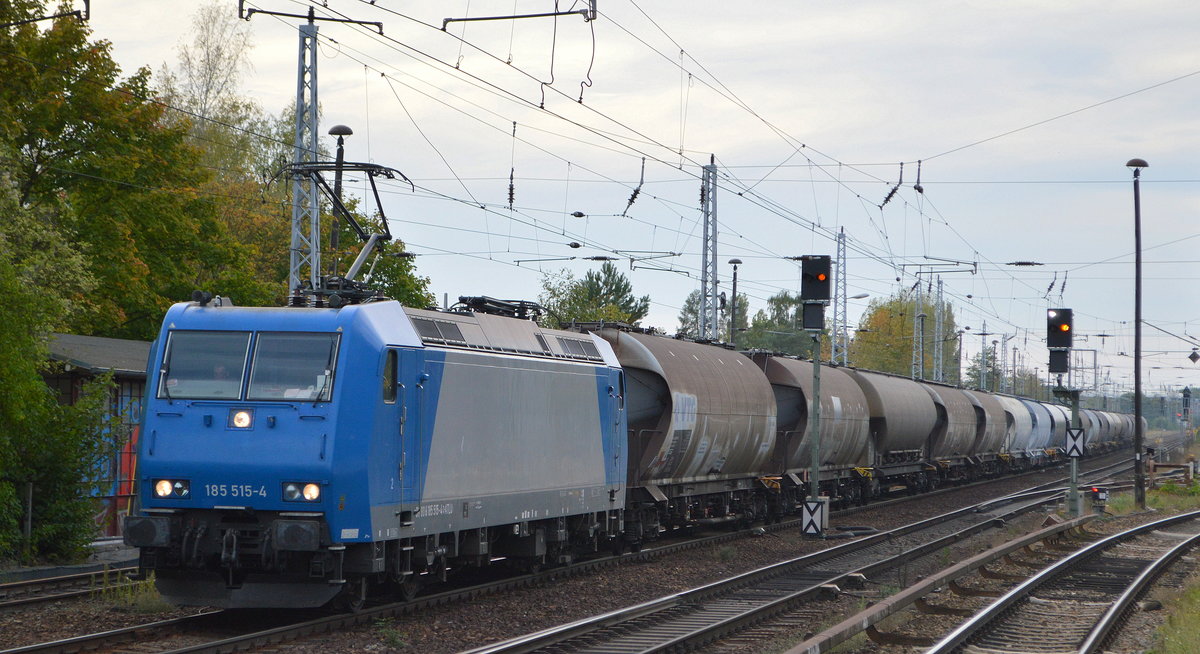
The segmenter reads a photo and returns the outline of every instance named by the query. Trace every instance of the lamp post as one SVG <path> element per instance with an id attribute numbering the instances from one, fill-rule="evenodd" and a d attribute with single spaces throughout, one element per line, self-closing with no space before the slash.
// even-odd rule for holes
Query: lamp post
<path id="1" fill-rule="evenodd" d="M 743 262 L 738 258 L 732 258 L 727 262 L 733 266 L 732 283 L 732 297 L 730 303 L 730 337 L 729 335 L 730 343 L 736 350 L 737 314 L 737 288 L 738 268 Z"/>
<path id="2" fill-rule="evenodd" d="M 920 322 L 919 327 L 920 339 L 916 345 L 918 352 L 919 361 L 918 366 L 918 378 L 924 382 L 925 376 L 925 321 L 927 314 L 923 311 L 916 316 Z"/>
<path id="3" fill-rule="evenodd" d="M 354 134 L 352 129 L 345 125 L 338 124 L 329 129 L 329 135 L 337 137 L 336 145 L 335 178 L 333 191 L 336 198 L 341 200 L 344 157 L 344 137 Z M 336 213 L 334 213 L 333 224 L 330 234 L 330 241 L 331 249 L 336 252 L 339 247 L 339 220 Z"/>
<path id="4" fill-rule="evenodd" d="M 998 356 L 1003 356 L 1003 352 L 997 348 L 998 341 L 994 339 L 992 340 L 993 366 L 995 363 Z M 997 392 L 999 392 L 1003 377 L 1003 372 L 998 370 L 998 374 L 1001 378 L 1001 383 L 994 383 Z M 982 390 L 988 390 L 986 387 Z"/>
<path id="5" fill-rule="evenodd" d="M 955 382 L 959 387 L 963 386 L 962 371 L 963 337 L 966 330 L 959 330 L 956 332 L 957 336 L 957 350 L 956 373 L 956 377 Z"/>
<path id="6" fill-rule="evenodd" d="M 1128 161 L 1126 165 L 1133 171 L 1135 256 L 1135 318 L 1134 351 L 1134 416 L 1135 420 L 1134 449 L 1135 504 L 1140 509 L 1146 509 L 1146 488 L 1143 464 L 1144 432 L 1142 421 L 1141 357 L 1142 297 L 1141 289 L 1142 275 L 1142 263 L 1140 217 L 1140 171 L 1149 165 L 1144 159 L 1135 158 Z"/>

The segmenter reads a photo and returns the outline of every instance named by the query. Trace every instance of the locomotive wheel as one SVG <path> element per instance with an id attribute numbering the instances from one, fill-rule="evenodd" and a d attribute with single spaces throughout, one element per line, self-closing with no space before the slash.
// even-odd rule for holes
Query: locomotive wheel
<path id="1" fill-rule="evenodd" d="M 338 600 L 339 606 L 344 610 L 354 613 L 358 613 L 364 608 L 368 589 L 368 580 L 364 577 L 353 578 L 348 580 L 343 591 Z"/>
<path id="2" fill-rule="evenodd" d="M 420 583 L 415 574 L 406 576 L 405 580 L 398 584 L 399 594 L 400 598 L 406 602 L 412 601 L 416 597 L 420 590 Z"/>

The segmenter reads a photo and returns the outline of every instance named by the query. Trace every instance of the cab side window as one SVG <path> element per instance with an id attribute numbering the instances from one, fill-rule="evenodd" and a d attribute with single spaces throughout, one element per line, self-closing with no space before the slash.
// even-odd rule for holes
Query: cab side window
<path id="1" fill-rule="evenodd" d="M 398 361 L 398 354 L 395 350 L 389 349 L 386 353 L 386 358 L 382 378 L 382 389 L 384 402 L 390 404 L 395 404 L 397 397 L 397 383 Z"/>

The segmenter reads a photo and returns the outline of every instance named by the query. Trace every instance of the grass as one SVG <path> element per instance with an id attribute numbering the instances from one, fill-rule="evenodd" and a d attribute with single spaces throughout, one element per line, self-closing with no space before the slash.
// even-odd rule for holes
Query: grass
<path id="1" fill-rule="evenodd" d="M 1152 654 L 1193 654 L 1200 651 L 1200 579 L 1192 578 L 1193 584 L 1181 595 L 1168 603 L 1169 616 L 1164 624 L 1158 630 L 1154 645 L 1147 651 Z"/>
<path id="2" fill-rule="evenodd" d="M 1169 616 L 1157 632 L 1154 646 L 1146 651 L 1152 654 L 1193 654 L 1200 651 L 1200 577 L 1191 579 L 1192 585 L 1179 596 L 1168 602 L 1167 609 Z M 1181 513 L 1200 509 L 1200 482 L 1187 485 L 1173 481 L 1161 484 L 1158 488 L 1146 490 L 1146 507 L 1164 513 Z M 1111 494 L 1106 510 L 1113 515 L 1125 515 L 1137 511 L 1131 491 Z"/>
<path id="3" fill-rule="evenodd" d="M 1174 481 L 1161 484 L 1156 489 L 1148 489 L 1146 495 L 1146 508 L 1166 513 L 1179 513 L 1200 510 L 1200 482 L 1195 482 L 1189 486 Z M 1119 493 L 1111 493 L 1106 508 L 1107 513 L 1116 516 L 1129 514 L 1137 511 L 1132 491 L 1124 491 Z M 1084 495 L 1085 509 L 1090 509 L 1090 500 L 1082 488 L 1080 493 Z"/>
<path id="4" fill-rule="evenodd" d="M 393 618 L 384 617 L 374 620 L 374 629 L 383 640 L 384 644 L 391 648 L 396 649 L 402 648 L 407 646 L 406 634 L 397 628 Z"/>
<path id="5" fill-rule="evenodd" d="M 115 573 L 111 576 L 106 573 L 102 578 L 99 585 L 93 589 L 93 594 L 110 603 L 118 610 L 141 614 L 163 613 L 173 610 L 174 606 L 161 597 L 155 586 L 153 572 L 144 580 L 128 582 Z"/>
<path id="6" fill-rule="evenodd" d="M 735 560 L 737 556 L 737 548 L 732 545 L 723 545 L 716 550 L 716 556 L 719 561 L 725 563 L 729 563 Z"/>

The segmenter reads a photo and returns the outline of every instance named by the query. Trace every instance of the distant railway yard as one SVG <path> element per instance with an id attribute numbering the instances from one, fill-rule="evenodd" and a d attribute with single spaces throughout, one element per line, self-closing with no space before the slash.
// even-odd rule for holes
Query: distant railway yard
<path id="1" fill-rule="evenodd" d="M 103 579 L 53 581 L 55 597 L 22 607 L 15 602 L 37 594 L 9 584 L 0 588 L 8 605 L 0 607 L 0 645 L 4 652 L 136 651 L 148 652 L 286 651 L 291 652 L 611 652 L 696 651 L 725 654 L 748 652 L 922 652 L 1039 571 L 1111 535 L 1184 512 L 1185 501 L 1150 512 L 1128 512 L 1130 473 L 1120 453 L 1083 465 L 1082 483 L 1109 489 L 1108 507 L 1122 515 L 1091 513 L 1082 519 L 1048 518 L 1062 509 L 1063 468 L 945 489 L 935 494 L 902 498 L 834 514 L 828 533 L 845 537 L 823 541 L 802 536 L 795 522 L 667 541 L 621 557 L 500 579 L 461 579 L 430 587 L 412 603 L 367 605 L 358 612 L 173 609 L 144 583 L 130 585 L 118 580 L 127 570 L 114 570 Z M 1143 652 L 1170 610 L 1156 610 L 1180 592 L 1196 571 L 1192 558 L 1184 557 L 1138 596 L 1102 643 L 1112 652 Z M 1151 535 L 1171 546 L 1180 545 L 1187 521 L 1177 527 L 1158 527 Z M 1068 631 L 1060 615 L 1055 625 L 1032 628 L 1043 635 Z M 82 582 L 84 593 L 69 596 Z M 1009 636 L 1018 646 L 1024 637 Z"/>

